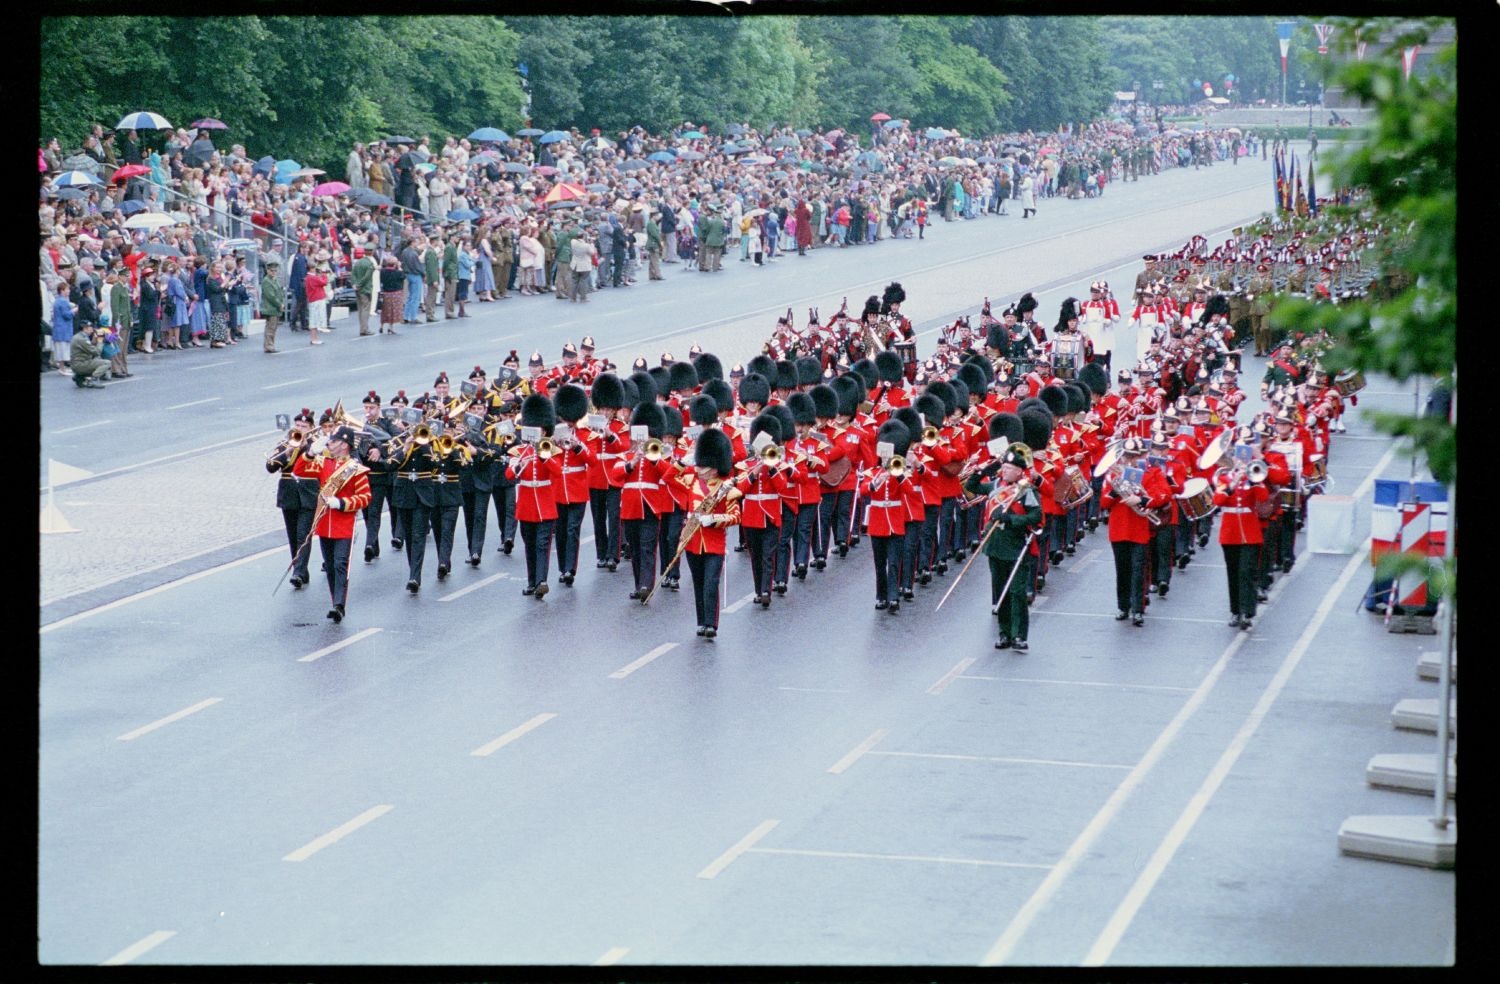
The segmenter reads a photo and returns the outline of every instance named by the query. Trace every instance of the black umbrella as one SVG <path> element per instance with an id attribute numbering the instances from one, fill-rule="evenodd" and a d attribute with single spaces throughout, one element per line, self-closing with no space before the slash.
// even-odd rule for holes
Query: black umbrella
<path id="1" fill-rule="evenodd" d="M 411 168 L 415 168 L 418 164 L 423 163 L 420 157 L 409 150 L 398 158 L 397 163 L 397 167 Z"/>
<path id="2" fill-rule="evenodd" d="M 211 140 L 204 138 L 200 138 L 193 141 L 184 152 L 184 162 L 194 166 L 200 166 L 207 163 L 211 158 L 216 150 Z"/>
<path id="3" fill-rule="evenodd" d="M 51 193 L 58 198 L 68 200 L 84 199 L 88 197 L 89 191 L 80 187 L 62 187 L 64 188 L 51 189 Z"/>
<path id="4" fill-rule="evenodd" d="M 524 164 L 517 162 L 506 162 L 501 169 L 508 173 L 515 173 L 526 174 L 530 173 L 530 167 Z"/>
<path id="5" fill-rule="evenodd" d="M 747 132 L 747 127 L 738 123 L 731 123 L 725 127 L 725 132 L 729 135 L 734 136 L 738 136 Z"/>
<path id="6" fill-rule="evenodd" d="M 357 204 L 368 207 L 390 206 L 395 204 L 392 199 L 367 187 L 358 189 L 349 196 Z"/>
<path id="7" fill-rule="evenodd" d="M 386 137 L 382 141 L 388 144 L 416 144 L 418 141 L 413 138 L 406 136 L 397 135 Z"/>
<path id="8" fill-rule="evenodd" d="M 639 159 L 625 160 L 617 166 L 619 170 L 626 171 L 636 170 L 651 167 L 650 162 Z"/>

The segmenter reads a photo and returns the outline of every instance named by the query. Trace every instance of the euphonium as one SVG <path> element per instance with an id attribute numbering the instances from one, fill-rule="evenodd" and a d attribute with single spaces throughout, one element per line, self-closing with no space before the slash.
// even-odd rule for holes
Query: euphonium
<path id="1" fill-rule="evenodd" d="M 445 433 L 437 438 L 433 445 L 434 449 L 438 455 L 445 457 L 453 452 L 457 442 L 451 435 Z"/>

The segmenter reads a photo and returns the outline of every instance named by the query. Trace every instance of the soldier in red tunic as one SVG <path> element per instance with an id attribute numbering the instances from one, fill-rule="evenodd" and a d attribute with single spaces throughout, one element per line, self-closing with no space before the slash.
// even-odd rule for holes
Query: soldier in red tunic
<path id="1" fill-rule="evenodd" d="M 332 607 L 326 615 L 336 623 L 341 622 L 346 614 L 348 578 L 355 515 L 369 505 L 371 493 L 368 477 L 369 469 L 349 456 L 357 434 L 346 426 L 337 429 L 329 440 L 327 454 L 313 458 L 300 457 L 293 469 L 300 477 L 317 479 L 319 484 L 318 510 L 313 530 L 319 537 L 329 586 Z"/>
<path id="2" fill-rule="evenodd" d="M 711 639 L 716 636 L 719 616 L 719 588 L 725 553 L 725 529 L 739 522 L 738 492 L 729 481 L 733 471 L 732 445 L 720 429 L 706 429 L 697 439 L 694 452 L 695 467 L 691 473 L 680 478 L 689 490 L 689 515 L 682 534 L 687 538 L 684 549 L 692 579 L 699 636 Z"/>

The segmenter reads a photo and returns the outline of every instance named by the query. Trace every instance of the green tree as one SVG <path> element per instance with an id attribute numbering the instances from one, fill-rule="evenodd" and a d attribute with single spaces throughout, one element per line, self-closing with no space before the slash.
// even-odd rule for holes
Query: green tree
<path id="1" fill-rule="evenodd" d="M 827 81 L 821 100 L 826 109 L 824 124 L 840 126 L 859 134 L 869 126 L 869 116 L 881 110 L 897 118 L 917 117 L 914 93 L 921 82 L 905 48 L 900 43 L 902 26 L 890 17 L 815 17 L 805 19 L 799 27 Z"/>
<path id="2" fill-rule="evenodd" d="M 914 105 L 912 114 L 924 122 L 956 128 L 966 135 L 994 132 L 998 127 L 1002 112 L 1010 101 L 1005 74 L 970 45 L 955 40 L 955 33 L 962 35 L 969 28 L 965 18 L 945 18 L 925 16 L 900 17 L 901 42 L 916 78 L 910 97 Z"/>
<path id="3" fill-rule="evenodd" d="M 507 17 L 504 22 L 518 34 L 518 60 L 527 65 L 531 88 L 531 115 L 534 120 L 544 122 L 546 128 L 580 125 L 588 121 L 585 112 L 586 85 L 584 81 L 591 71 L 595 60 L 594 43 L 604 35 L 596 18 L 566 17 Z"/>

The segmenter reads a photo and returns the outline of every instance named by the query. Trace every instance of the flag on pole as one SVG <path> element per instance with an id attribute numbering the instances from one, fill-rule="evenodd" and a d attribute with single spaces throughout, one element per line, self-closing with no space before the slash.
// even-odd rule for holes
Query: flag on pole
<path id="1" fill-rule="evenodd" d="M 1294 199 L 1291 206 L 1299 217 L 1306 217 L 1308 212 L 1308 204 L 1304 195 L 1301 174 L 1294 154 L 1292 164 L 1292 171 L 1294 175 L 1295 191 Z"/>
<path id="2" fill-rule="evenodd" d="M 1414 45 L 1403 49 L 1402 54 L 1402 63 L 1404 79 L 1409 80 L 1414 64 L 1415 59 L 1420 52 L 1420 45 Z"/>
<path id="3" fill-rule="evenodd" d="M 1367 46 L 1367 42 L 1361 39 L 1358 30 L 1354 32 L 1356 56 L 1358 60 L 1362 61 L 1364 57 Z"/>
<path id="4" fill-rule="evenodd" d="M 1281 61 L 1282 74 L 1285 75 L 1287 70 L 1287 57 L 1292 36 L 1295 26 L 1295 22 L 1284 22 L 1278 22 L 1277 27 Z"/>
<path id="5" fill-rule="evenodd" d="M 1334 32 L 1334 25 L 1328 24 L 1315 24 L 1314 28 L 1319 40 L 1318 53 L 1326 55 L 1329 52 L 1328 41 Z"/>
<path id="6" fill-rule="evenodd" d="M 1273 182 L 1275 206 L 1278 211 L 1283 209 L 1284 196 L 1283 191 L 1283 180 L 1281 162 L 1281 152 L 1279 149 L 1273 153 L 1272 161 L 1273 165 Z"/>
<path id="7" fill-rule="evenodd" d="M 1307 194 L 1308 202 L 1308 211 L 1316 217 L 1318 210 L 1314 179 L 1314 170 L 1313 162 L 1309 160 L 1308 167 Z"/>

